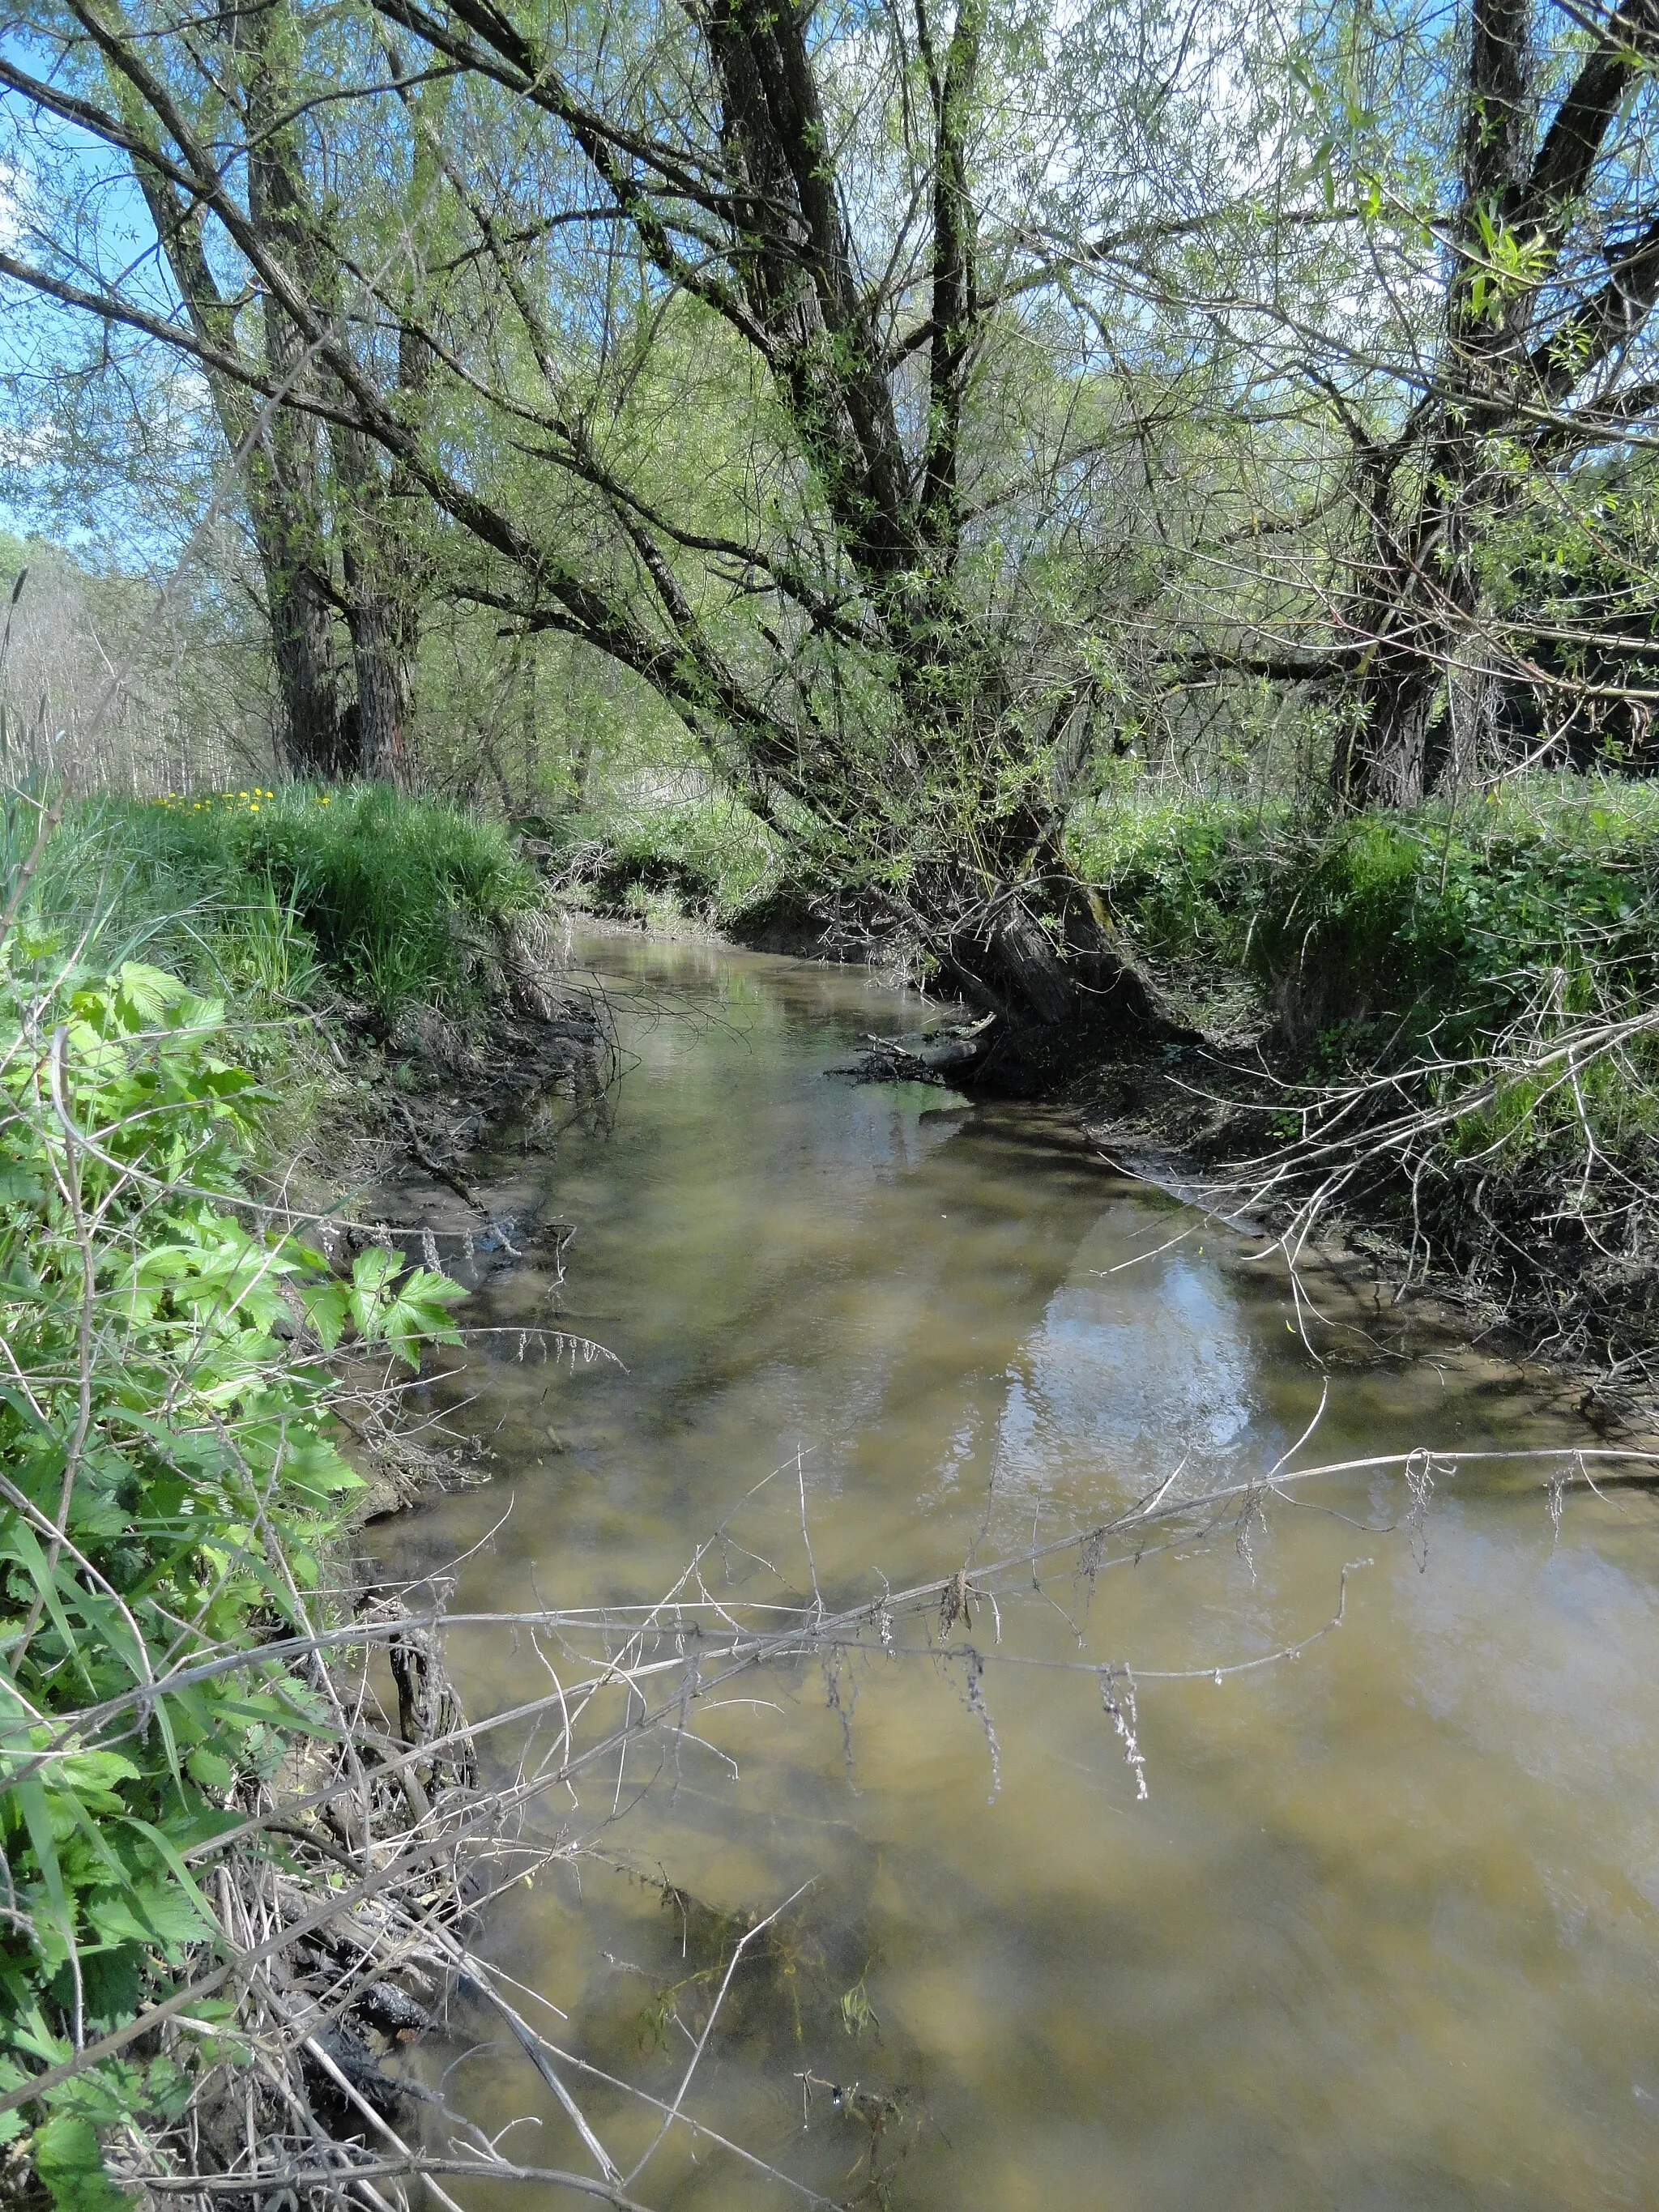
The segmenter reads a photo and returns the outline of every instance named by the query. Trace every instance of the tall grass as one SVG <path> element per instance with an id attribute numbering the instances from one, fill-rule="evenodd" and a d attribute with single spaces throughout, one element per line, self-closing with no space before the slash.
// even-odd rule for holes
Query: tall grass
<path id="1" fill-rule="evenodd" d="M 30 911 L 89 958 L 144 957 L 185 975 L 200 988 L 230 989 L 260 1012 L 350 997 L 387 1021 L 411 1000 L 454 1008 L 473 992 L 506 921 L 536 899 L 535 878 L 505 829 L 453 808 L 369 785 L 331 792 L 296 785 L 147 802 L 90 799 L 67 810 L 29 891 Z M 0 866 L 9 878 L 34 835 L 33 805 L 14 795 L 4 818 Z"/>
<path id="2" fill-rule="evenodd" d="M 1073 859 L 1152 959 L 1237 973 L 1256 984 L 1290 1048 L 1357 1060 L 1408 1058 L 1432 1037 L 1442 1052 L 1471 1049 L 1496 1030 L 1537 1009 L 1564 1015 L 1641 1006 L 1659 989 L 1659 785 L 1626 780 L 1547 777 L 1515 781 L 1484 798 L 1328 823 L 1210 799 L 1095 810 L 1073 825 Z"/>

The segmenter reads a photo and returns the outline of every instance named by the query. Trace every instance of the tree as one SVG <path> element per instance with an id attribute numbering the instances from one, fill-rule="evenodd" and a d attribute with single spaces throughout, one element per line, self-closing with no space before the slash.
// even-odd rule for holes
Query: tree
<path id="1" fill-rule="evenodd" d="M 1218 353 L 1247 368 L 1257 398 L 1228 495 L 1193 542 L 1224 620 L 1212 605 L 1176 675 L 1197 664 L 1321 687 L 1340 709 L 1332 787 L 1339 805 L 1410 805 L 1432 788 L 1501 768 L 1502 694 L 1562 681 L 1535 650 L 1525 597 L 1503 586 L 1507 545 L 1518 532 L 1535 549 L 1540 530 L 1571 536 L 1601 495 L 1606 462 L 1651 443 L 1659 408 L 1659 368 L 1648 325 L 1659 287 L 1659 200 L 1651 175 L 1659 9 L 1642 0 L 1601 11 L 1541 9 L 1525 0 L 1474 0 L 1469 10 L 1342 9 L 1279 54 L 1301 117 L 1281 139 L 1276 191 L 1304 178 L 1322 185 L 1333 224 L 1293 235 L 1273 207 L 1247 243 L 1218 222 L 1186 264 L 1163 258 L 1148 285 L 1162 312 L 1204 313 Z"/>
<path id="2" fill-rule="evenodd" d="M 846 22 L 740 0 L 693 10 L 574 12 L 551 36 L 473 0 L 443 15 L 392 0 L 372 19 L 293 15 L 300 55 L 262 112 L 241 95 L 213 111 L 242 134 L 247 180 L 158 79 L 158 51 L 187 76 L 218 18 L 116 21 L 107 0 L 70 0 L 74 24 L 145 109 L 143 123 L 81 96 L 74 118 L 180 196 L 156 229 L 205 228 L 278 343 L 256 359 L 207 317 L 157 312 L 118 281 L 90 284 L 14 253 L 0 270 L 67 304 L 177 346 L 250 396 L 281 388 L 301 453 L 315 423 L 437 510 L 442 589 L 495 611 L 507 631 L 563 631 L 615 658 L 672 702 L 717 769 L 795 847 L 805 872 L 852 888 L 866 910 L 915 939 L 955 986 L 1018 1026 L 1071 1024 L 1091 1011 L 1146 1020 L 1152 1002 L 1064 858 L 1062 829 L 1121 678 L 1104 629 L 1120 573 L 1101 555 L 1099 510 L 1129 516 L 1123 460 L 1145 438 L 1110 390 L 1110 367 L 1138 338 L 1095 331 L 1025 215 L 1047 179 L 1082 161 L 1049 47 L 1062 33 L 969 0 L 945 23 L 923 5 Z M 407 250 L 389 253 L 382 179 L 422 159 L 455 235 L 441 313 L 406 283 Z M 283 151 L 298 111 L 351 96 L 361 106 L 354 192 L 301 195 Z M 1122 82 L 1140 85 L 1182 28 L 1135 22 Z M 3 82 L 50 112 L 71 112 L 57 82 L 4 58 Z M 429 366 L 422 407 L 383 373 L 387 347 Z M 439 71 L 457 86 L 441 128 L 408 94 Z"/>
<path id="3" fill-rule="evenodd" d="M 327 423 L 296 403 L 262 410 L 262 394 L 295 402 L 325 385 L 302 326 L 270 288 L 246 288 L 244 270 L 227 264 L 183 147 L 202 161 L 212 143 L 242 170 L 242 222 L 318 319 L 338 319 L 340 270 L 313 202 L 331 151 L 319 135 L 307 144 L 303 120 L 311 104 L 294 76 L 303 41 L 291 9 L 278 3 L 185 27 L 181 58 L 111 7 L 71 8 L 33 27 L 38 39 L 54 40 L 63 63 L 51 88 L 0 72 L 43 113 L 88 129 L 127 163 L 151 221 L 154 253 L 167 271 L 177 313 L 204 365 L 215 415 L 230 452 L 244 454 L 243 499 L 259 567 L 282 710 L 280 744 L 295 773 L 319 776 L 404 774 L 418 587 L 398 527 L 399 486 L 374 445 L 341 418 Z M 356 682 L 349 695 L 343 684 L 336 624 L 343 623 Z M 420 385 L 420 359 L 406 347 L 397 359 L 410 392 Z M 60 299 L 80 289 L 58 283 Z"/>

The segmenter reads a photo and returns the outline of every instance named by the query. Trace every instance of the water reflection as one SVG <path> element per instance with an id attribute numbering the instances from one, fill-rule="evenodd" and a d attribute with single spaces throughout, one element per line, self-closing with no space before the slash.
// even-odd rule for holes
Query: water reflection
<path id="1" fill-rule="evenodd" d="M 1650 1503 L 1625 1492 L 1571 1503 L 1558 1542 L 1535 1488 L 1500 1473 L 1441 1483 L 1420 1550 L 1387 1531 L 1407 1502 L 1389 1482 L 1331 1484 L 1251 1532 L 1055 1589 L 1011 1610 L 973 1701 L 962 1664 L 860 1662 L 836 1687 L 805 1663 L 714 1713 L 613 1845 L 629 1864 L 516 1892 L 490 1923 L 492 1953 L 571 2014 L 570 2033 L 610 2069 L 671 2096 L 685 2056 L 663 2008 L 697 1966 L 653 1869 L 720 1915 L 812 1888 L 701 2073 L 693 2103 L 707 2121 L 831 2197 L 926 2208 L 1592 2206 L 1650 2203 L 1659 2145 L 1658 1645 Z M 742 1540 L 799 1592 L 799 1489 L 823 1586 L 847 1600 L 1096 1519 L 1185 1462 L 1196 1481 L 1268 1467 L 1307 1425 L 1322 1389 L 1273 1281 L 1212 1231 L 1157 1253 L 1188 1217 L 1104 1168 L 1060 1120 L 1025 1110 L 934 1113 L 938 1094 L 853 1088 L 821 1073 L 866 1030 L 914 1027 L 917 1007 L 852 974 L 612 939 L 599 951 L 619 987 L 656 978 L 679 996 L 621 1014 L 635 1066 L 605 1135 L 571 1131 L 551 1159 L 504 1152 L 491 1170 L 502 1204 L 546 1202 L 579 1225 L 563 1299 L 570 1322 L 611 1346 L 627 1370 L 489 1364 L 469 1419 L 495 1438 L 501 1478 L 381 1536 L 405 1569 L 448 1559 L 511 1516 L 462 1575 L 462 1605 L 654 1596 L 712 1525 L 775 1468 L 790 1470 L 744 1509 Z M 1322 1455 L 1561 1436 L 1498 1368 L 1463 1360 L 1345 1366 L 1334 1377 Z M 580 2147 L 526 2071 L 497 2052 L 464 2062 L 450 2091 L 488 2124 L 539 2115 L 538 2161 L 573 2163 Z M 652 2204 L 726 2208 L 788 2202 L 780 2183 L 672 2142 L 640 2191 Z M 1344 1563 L 1363 1557 L 1345 1627 L 1297 1661 L 1223 1682 L 1152 1679 L 1275 1650 L 1329 1618 Z M 1151 1796 L 1139 1805 L 1095 1675 L 1059 1668 L 1134 1663 Z M 456 1651 L 475 1711 L 521 1693 L 532 1657 L 493 1637 L 458 1635 Z M 490 1280 L 483 1318 L 518 1327 L 548 1318 L 551 1282 L 529 1265 Z M 621 2100 L 597 2091 L 590 2112 L 621 2144 L 644 2138 Z M 801 2075 L 877 2100 L 837 2106 Z"/>

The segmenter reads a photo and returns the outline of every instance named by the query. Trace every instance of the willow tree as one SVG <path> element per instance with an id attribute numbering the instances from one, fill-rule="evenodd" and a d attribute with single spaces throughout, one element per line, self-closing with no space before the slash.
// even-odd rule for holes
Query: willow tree
<path id="1" fill-rule="evenodd" d="M 1279 71 L 1294 123 L 1280 138 L 1274 191 L 1298 178 L 1327 202 L 1329 226 L 1293 229 L 1268 211 L 1251 238 L 1217 228 L 1184 263 L 1164 255 L 1148 286 L 1161 309 L 1198 314 L 1249 372 L 1257 399 L 1237 445 L 1251 453 L 1195 553 L 1208 604 L 1193 610 L 1177 677 L 1195 661 L 1317 688 L 1339 711 L 1332 783 L 1338 805 L 1400 806 L 1504 767 L 1504 705 L 1527 691 L 1572 693 L 1576 663 L 1624 652 L 1635 669 L 1653 653 L 1650 623 L 1617 635 L 1602 607 L 1561 595 L 1540 626 L 1536 580 L 1558 547 L 1590 533 L 1609 472 L 1650 451 L 1659 430 L 1659 352 L 1650 325 L 1659 287 L 1659 5 L 1632 0 L 1610 9 L 1543 6 L 1532 0 L 1420 1 L 1388 10 L 1343 3 L 1266 58 Z M 1536 573 L 1516 580 L 1517 546 Z"/>
<path id="2" fill-rule="evenodd" d="M 1093 1009 L 1145 1020 L 1152 1001 L 1064 858 L 1062 831 L 1118 669 L 1097 617 L 1114 598 L 1093 527 L 1131 433 L 1100 380 L 1104 362 L 1020 216 L 1048 168 L 1076 155 L 1056 99 L 1054 27 L 970 0 L 940 19 L 926 4 L 851 12 L 734 0 L 630 16 L 379 0 L 380 18 L 511 118 L 517 181 L 491 132 L 446 150 L 446 175 L 489 254 L 515 327 L 498 339 L 490 403 L 536 433 L 538 459 L 562 475 L 562 532 L 514 543 L 501 612 L 527 626 L 568 629 L 621 657 L 673 701 L 715 763 L 818 872 L 912 935 L 968 996 L 1025 1024 L 1066 1024 Z M 532 257 L 513 242 L 568 224 L 580 238 Z"/>
<path id="3" fill-rule="evenodd" d="M 1450 763 L 1476 743 L 1490 686 L 1484 653 L 1462 648 L 1480 634 L 1480 549 L 1540 472 L 1561 477 L 1584 456 L 1650 435 L 1659 397 L 1645 327 L 1659 291 L 1659 194 L 1652 172 L 1650 75 L 1659 60 L 1659 8 L 1635 0 L 1603 15 L 1550 17 L 1520 0 L 1476 0 L 1464 38 L 1455 205 L 1442 230 L 1445 269 L 1439 338 L 1428 384 L 1393 439 L 1359 457 L 1372 538 L 1368 576 L 1355 613 L 1366 635 L 1348 777 L 1353 795 L 1398 803 L 1419 796 L 1432 765 L 1431 730 L 1441 718 L 1440 754 Z"/>
<path id="4" fill-rule="evenodd" d="M 280 705 L 278 744 L 297 775 L 404 775 L 420 576 L 404 525 L 409 489 L 341 396 L 312 338 L 319 322 L 344 332 L 341 242 L 331 223 L 340 149 L 315 99 L 320 81 L 343 58 L 337 27 L 307 23 L 283 2 L 152 26 L 120 9 L 68 2 L 13 18 L 0 77 L 15 134 L 12 174 L 27 180 L 14 229 L 36 252 L 8 254 L 7 269 L 44 298 L 167 337 L 204 366 L 210 411 L 241 471 L 240 501 L 257 561 Z M 406 414 L 419 399 L 426 366 L 417 349 L 359 348 L 358 364 Z M 106 340 L 63 372 L 67 384 L 132 377 L 143 407 L 143 368 L 112 355 Z M 406 210 L 425 195 L 424 179 L 407 172 L 376 180 L 400 192 Z M 407 246 L 396 255 L 398 280 L 421 290 L 422 257 Z M 126 203 L 132 185 L 149 221 L 136 254 Z M 118 217 L 88 220 L 87 202 L 114 198 Z M 262 280 L 260 270 L 281 270 L 281 285 Z M 115 163 L 89 161 L 88 143 Z"/>
<path id="5" fill-rule="evenodd" d="M 848 13 L 758 0 L 545 10 L 393 0 L 363 14 L 292 1 L 237 12 L 117 12 L 114 0 L 65 0 L 31 25 L 32 40 L 94 50 L 118 99 L 30 66 L 27 38 L 0 60 L 11 91 L 121 152 L 150 183 L 159 234 L 198 234 L 224 306 L 220 320 L 143 298 L 121 268 L 96 280 L 46 253 L 5 253 L 0 273 L 194 356 L 211 377 L 356 440 L 434 516 L 426 555 L 446 591 L 495 611 L 504 633 L 563 630 L 612 657 L 672 703 L 721 775 L 783 833 L 807 874 L 850 890 L 865 914 L 908 934 L 953 985 L 1019 1029 L 1152 1016 L 1152 1000 L 1064 856 L 1062 826 L 1124 680 L 1125 639 L 1113 625 L 1140 539 L 1146 428 L 1123 379 L 1146 333 L 1091 319 L 1036 217 L 1060 191 L 1085 235 L 1158 227 L 1138 149 L 1169 126 L 1185 19 L 1125 9 L 1109 52 L 1075 53 L 1076 25 L 971 0 L 939 19 L 925 1 Z M 351 111 L 353 153 L 263 220 L 254 181 L 273 144 L 321 143 Z M 225 54 L 256 51 L 267 17 L 284 24 L 284 80 L 263 119 Z M 408 276 L 436 208 L 452 244 L 441 309 Z M 252 301 L 289 337 L 289 373 L 228 331 Z M 398 240 L 389 180 L 425 161 L 429 199 Z M 420 404 L 385 369 L 399 355 L 423 362 Z M 449 84 L 441 121 L 415 95 L 441 73 Z"/>

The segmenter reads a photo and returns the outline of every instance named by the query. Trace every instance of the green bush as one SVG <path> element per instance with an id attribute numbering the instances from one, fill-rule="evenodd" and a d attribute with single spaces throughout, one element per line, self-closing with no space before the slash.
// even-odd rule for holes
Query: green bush
<path id="1" fill-rule="evenodd" d="M 720 921 L 732 919 L 768 887 L 775 866 L 775 842 L 763 823 L 733 801 L 712 795 L 656 804 L 639 802 L 562 817 L 558 824 L 558 846 L 604 910 L 647 915 L 655 902 L 671 902 L 683 911 Z"/>
<path id="2" fill-rule="evenodd" d="M 1304 1040 L 1341 1028 L 1352 1053 L 1468 1054 L 1521 1020 L 1549 1025 L 1591 1011 L 1627 1012 L 1651 1000 L 1659 979 L 1659 794 L 1647 786 L 1550 784 L 1504 791 L 1455 815 L 1431 806 L 1411 816 L 1366 815 L 1306 844 L 1264 878 L 1250 959 L 1272 993 L 1292 1037 Z"/>
<path id="3" fill-rule="evenodd" d="M 1659 982 L 1659 786 L 1626 781 L 1554 778 L 1518 781 L 1454 811 L 1437 803 L 1407 813 L 1367 813 L 1335 824 L 1304 823 L 1220 799 L 1091 808 L 1070 828 L 1073 863 L 1101 890 L 1117 921 L 1153 958 L 1248 975 L 1265 994 L 1291 1047 L 1355 1063 L 1477 1051 L 1490 1036 L 1536 1013 L 1545 1024 L 1591 1009 L 1628 1010 L 1651 1000 Z"/>
<path id="4" fill-rule="evenodd" d="M 1242 968 L 1271 856 L 1284 844 L 1285 810 L 1254 807 L 1225 799 L 1182 799 L 1151 803 L 1097 802 L 1073 817 L 1067 829 L 1067 856 L 1084 878 L 1101 889 L 1114 917 L 1155 959 Z"/>
<path id="5" fill-rule="evenodd" d="M 454 1338 L 447 1311 L 458 1286 L 375 1249 L 338 1280 L 319 1253 L 264 1227 L 242 1194 L 253 1082 L 223 1055 L 224 1010 L 160 969 L 132 962 L 99 977 L 32 925 L 0 943 L 0 2142 L 30 2127 L 33 2164 L 58 2203 L 76 2212 L 123 2202 L 100 2177 L 98 2133 L 122 2121 L 152 2128 L 177 2112 L 191 2091 L 190 2060 L 135 2045 L 30 2099 L 27 2085 L 134 2014 L 220 1942 L 219 1926 L 190 1856 L 240 1823 L 239 1800 L 274 1773 L 290 1738 L 329 1726 L 315 1688 L 259 1649 L 275 1635 L 309 1633 L 323 1622 L 319 1565 L 358 1481 L 335 1448 L 326 1356 L 347 1329 L 413 1362 L 422 1338 Z M 191 2004 L 201 2051 L 234 2008 L 223 1990 Z M 231 1670 L 189 1679 L 188 1669 L 227 1657 Z"/>

